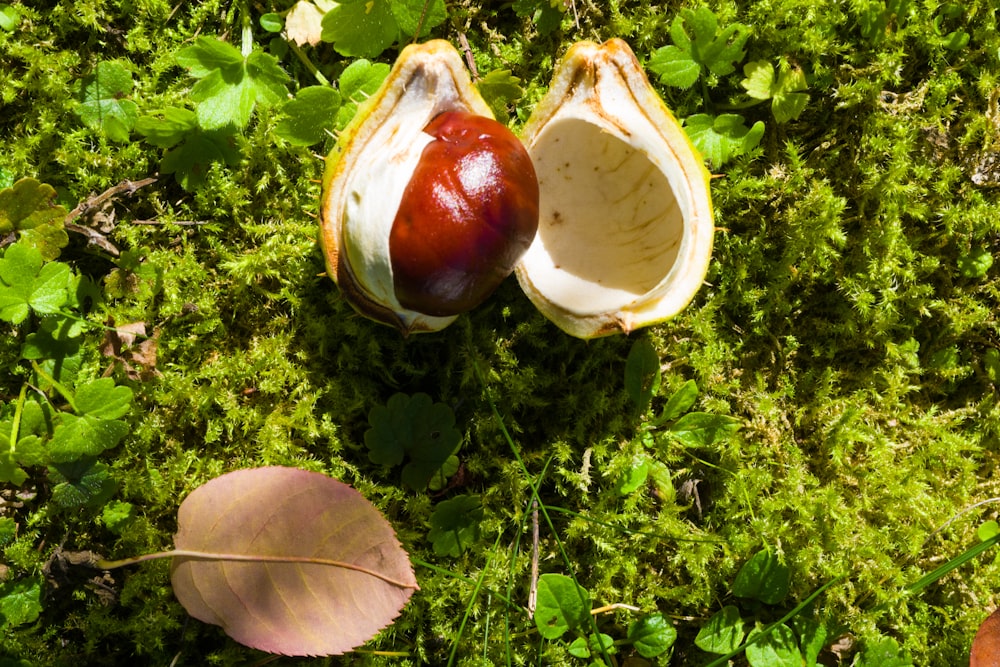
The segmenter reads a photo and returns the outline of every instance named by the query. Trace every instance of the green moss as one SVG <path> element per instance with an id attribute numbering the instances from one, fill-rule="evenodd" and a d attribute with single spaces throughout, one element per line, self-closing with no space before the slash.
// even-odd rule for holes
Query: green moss
<path id="1" fill-rule="evenodd" d="M 38 575 L 56 546 L 117 557 L 169 548 L 179 501 L 199 484 L 236 467 L 290 465 L 327 472 L 352 484 L 385 513 L 416 560 L 420 589 L 396 623 L 365 648 L 407 654 L 402 658 L 361 653 L 312 663 L 372 665 L 445 664 L 456 641 L 459 664 L 584 664 L 538 639 L 525 609 L 530 571 L 530 483 L 538 483 L 556 532 L 541 520 L 541 570 L 575 574 L 599 604 L 624 603 L 672 617 L 681 634 L 672 665 L 702 662 L 692 638 L 712 613 L 732 600 L 731 583 L 741 564 L 763 546 L 776 550 L 794 573 L 787 606 L 758 612 L 770 621 L 831 579 L 844 577 L 819 598 L 812 613 L 834 633 L 850 632 L 862 642 L 893 635 L 920 665 L 961 665 L 978 622 L 1000 602 L 995 585 L 1000 559 L 991 551 L 911 598 L 903 588 L 976 542 L 975 530 L 997 507 L 975 503 L 1000 495 L 998 384 L 986 358 L 1000 349 L 998 262 L 981 275 L 963 274 L 961 260 L 972 252 L 1000 253 L 996 153 L 997 29 L 992 11 L 972 2 L 955 25 L 971 33 L 968 47 L 952 52 L 934 38 L 936 7 L 916 2 L 874 35 L 862 30 L 864 13 L 885 4 L 761 0 L 710 5 L 720 18 L 753 26 L 746 60 L 786 58 L 807 71 L 810 101 L 800 119 L 778 126 L 764 105 L 740 110 L 748 120 L 764 120 L 768 131 L 757 150 L 727 165 L 712 185 L 719 229 L 708 281 L 691 306 L 672 322 L 631 337 L 648 336 L 659 353 L 664 376 L 651 415 L 689 378 L 699 383 L 699 410 L 735 416 L 744 424 L 738 436 L 695 450 L 660 434 L 649 448 L 624 390 L 623 372 L 632 339 L 572 340 L 543 319 L 511 280 L 486 304 L 439 334 L 403 338 L 354 314 L 324 272 L 314 228 L 324 145 L 295 149 L 274 139 L 275 114 L 260 114 L 240 140 L 241 164 L 209 169 L 204 187 L 186 193 L 167 177 L 115 203 L 117 221 L 108 238 L 127 254 L 118 260 L 87 249 L 78 237 L 60 258 L 105 286 L 107 302 L 91 315 L 94 322 L 144 322 L 157 340 L 156 373 L 130 381 L 119 365 L 109 372 L 136 392 L 130 435 L 103 457 L 119 487 L 114 502 L 132 505 L 124 529 L 114 508 L 73 514 L 47 509 L 44 480 L 36 475 L 35 497 L 13 511 L 18 536 L 2 550 L 12 576 Z M 141 111 L 188 105 L 192 80 L 171 57 L 197 34 L 238 34 L 237 9 L 227 3 L 85 2 L 27 8 L 16 31 L 0 33 L 0 170 L 54 184 L 70 207 L 88 195 L 156 173 L 163 151 L 145 143 L 116 144 L 83 126 L 73 112 L 80 81 L 102 59 L 130 62 Z M 170 594 L 168 564 L 153 563 L 114 572 L 110 582 L 49 582 L 40 621 L 5 631 L 5 651 L 40 664 L 170 664 L 244 665 L 261 657 L 186 615 Z M 454 491 L 480 494 L 485 508 L 481 544 L 457 558 L 436 557 L 427 538 L 436 497 L 412 493 L 368 458 L 363 442 L 369 410 L 396 392 L 424 392 L 452 407 L 465 440 L 459 453 L 466 474 Z M 628 38 L 640 59 L 669 42 L 669 24 L 681 4 L 576 1 L 559 31 L 542 36 L 511 11 L 458 2 L 436 36 L 467 35 L 480 72 L 510 68 L 526 89 L 512 116 L 521 124 L 547 85 L 555 59 L 576 39 Z M 661 91 L 680 116 L 739 103 L 741 72 L 715 80 L 707 102 L 699 89 Z M 25 332 L 8 329 L 0 348 L 0 393 L 5 404 L 15 399 L 28 371 L 18 351 Z M 664 463 L 666 488 L 651 482 L 623 498 L 615 484 L 639 454 Z M 95 327 L 87 333 L 83 375 L 96 378 L 113 364 L 97 351 L 104 332 Z M 633 616 L 623 611 L 598 619 L 603 629 L 619 639 Z M 315 83 L 300 63 L 287 56 L 282 63 L 301 86 Z M 314 57 L 325 69 L 343 66 L 335 52 L 320 46 Z M 521 469 L 492 410 L 495 404 L 524 461 Z"/>

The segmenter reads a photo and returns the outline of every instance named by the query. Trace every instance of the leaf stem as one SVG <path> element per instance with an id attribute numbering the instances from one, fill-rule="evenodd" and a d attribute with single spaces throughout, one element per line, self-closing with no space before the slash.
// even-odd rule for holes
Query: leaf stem
<path id="1" fill-rule="evenodd" d="M 419 586 L 398 580 L 370 569 L 350 563 L 329 559 L 300 556 L 280 556 L 203 552 L 187 550 L 173 550 L 148 554 L 131 558 L 111 561 L 103 559 L 97 559 L 90 563 L 93 567 L 108 570 L 151 560 L 177 557 L 198 560 L 275 563 L 291 563 L 325 565 L 346 569 L 369 575 L 390 584 L 401 588 L 418 590 Z"/>
<path id="2" fill-rule="evenodd" d="M 325 86 L 331 86 L 330 82 L 311 61 L 306 53 L 302 50 L 300 46 L 292 40 L 288 40 L 288 44 L 292 51 L 318 82 Z"/>
<path id="3" fill-rule="evenodd" d="M 27 384 L 22 384 L 19 394 L 12 423 L 9 444 L 9 449 L 12 460 L 16 448 L 16 444 L 18 440 L 20 423 L 26 398 Z"/>
<path id="4" fill-rule="evenodd" d="M 253 41 L 252 20 L 248 4 L 249 3 L 243 2 L 240 7 L 241 20 L 242 24 L 241 29 L 241 53 L 244 59 L 247 59 L 253 50 Z"/>
<path id="5" fill-rule="evenodd" d="M 32 368 L 40 377 L 50 383 L 67 402 L 70 406 L 74 413 L 78 412 L 72 393 L 70 391 L 42 369 L 35 361 L 31 361 Z"/>

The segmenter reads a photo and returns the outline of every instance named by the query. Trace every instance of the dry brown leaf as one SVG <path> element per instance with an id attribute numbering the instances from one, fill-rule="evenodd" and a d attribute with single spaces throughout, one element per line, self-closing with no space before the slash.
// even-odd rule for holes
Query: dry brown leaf
<path id="1" fill-rule="evenodd" d="M 322 27 L 321 23 L 325 12 L 308 0 L 300 0 L 292 8 L 287 15 L 285 21 L 285 34 L 288 40 L 300 46 L 307 44 L 315 47 L 321 40 Z"/>
<path id="2" fill-rule="evenodd" d="M 981 625 L 972 642 L 970 661 L 970 667 L 995 667 L 1000 666 L 1000 608 L 991 614 Z"/>
<path id="3" fill-rule="evenodd" d="M 268 652 L 295 656 L 340 654 L 361 645 L 394 620 L 417 586 L 410 561 L 384 516 L 352 487 L 322 474 L 292 468 L 268 467 L 233 472 L 212 480 L 189 494 L 179 509 L 175 546 L 179 553 L 172 560 L 172 583 L 176 597 L 192 616 L 207 623 L 220 625 L 230 637 L 245 645 Z"/>

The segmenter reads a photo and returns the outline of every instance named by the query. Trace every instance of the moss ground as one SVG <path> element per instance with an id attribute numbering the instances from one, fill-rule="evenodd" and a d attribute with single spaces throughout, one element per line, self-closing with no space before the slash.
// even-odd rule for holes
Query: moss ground
<path id="1" fill-rule="evenodd" d="M 969 0 L 949 14 L 936 2 L 710 1 L 720 20 L 751 26 L 745 61 L 785 59 L 807 71 L 809 103 L 797 119 L 778 125 L 765 104 L 740 111 L 768 128 L 758 147 L 715 170 L 716 248 L 706 284 L 687 310 L 670 322 L 626 336 L 584 342 L 566 337 L 536 312 L 511 279 L 482 307 L 439 334 L 406 338 L 357 316 L 323 272 L 315 219 L 325 145 L 295 148 L 273 136 L 276 114 L 258 114 L 243 135 L 238 166 L 212 165 L 202 186 L 186 192 L 169 175 L 115 203 L 117 218 L 107 238 L 129 255 L 118 261 L 73 236 L 59 258 L 103 285 L 107 301 L 93 321 L 144 322 L 157 336 L 156 372 L 130 380 L 119 365 L 109 372 L 136 393 L 128 436 L 103 457 L 119 487 L 107 508 L 131 508 L 122 522 L 103 506 L 67 515 L 48 508 L 44 469 L 24 484 L 33 493 L 20 508 L 0 507 L 18 528 L 2 550 L 8 577 L 38 576 L 56 547 L 117 558 L 170 548 L 178 503 L 195 487 L 231 469 L 282 464 L 326 472 L 353 485 L 388 516 L 417 565 L 420 590 L 390 629 L 351 656 L 273 664 L 444 665 L 457 643 L 456 664 L 586 664 L 538 638 L 524 612 L 530 570 L 529 481 L 506 442 L 491 399 L 550 506 L 556 533 L 542 524 L 541 571 L 575 573 L 597 603 L 624 603 L 671 618 L 680 633 L 670 664 L 704 664 L 693 638 L 716 610 L 735 602 L 730 589 L 739 566 L 762 547 L 776 552 L 792 571 L 790 596 L 778 607 L 744 612 L 748 620 L 772 621 L 826 582 L 840 577 L 807 611 L 836 638 L 852 637 L 844 664 L 864 645 L 891 636 L 920 665 L 962 665 L 977 626 L 1000 602 L 997 553 L 992 549 L 912 597 L 904 587 L 977 542 L 976 528 L 995 516 L 1000 489 L 1000 262 L 1000 195 L 998 86 L 1000 38 L 990 1 Z M 83 125 L 75 112 L 81 78 L 106 59 L 129 63 L 141 112 L 188 104 L 192 80 L 172 58 L 197 35 L 238 35 L 238 8 L 226 2 L 80 0 L 18 4 L 20 24 L 0 33 L 0 171 L 9 180 L 30 176 L 54 186 L 67 208 L 120 182 L 156 175 L 163 151 L 140 140 L 118 143 Z M 189 619 L 172 595 L 165 562 L 114 571 L 106 581 L 46 582 L 37 621 L 2 630 L 3 665 L 263 664 L 265 656 L 229 641 L 219 629 Z M 543 35 L 509 3 L 449 3 L 450 18 L 432 33 L 455 42 L 465 33 L 482 72 L 506 67 L 522 80 L 526 95 L 511 108 L 515 126 L 545 89 L 555 57 L 576 39 L 626 38 L 641 59 L 669 42 L 670 21 L 687 4 L 577 0 L 557 30 Z M 427 537 L 437 496 L 407 491 L 397 473 L 369 462 L 363 441 L 368 412 L 397 392 L 424 392 L 452 407 L 463 435 L 461 484 L 447 493 L 480 493 L 485 511 L 480 545 L 457 558 L 436 556 Z M 671 478 L 622 496 L 614 486 L 640 450 L 646 414 L 636 416 L 623 383 L 625 360 L 636 338 L 653 342 L 664 374 L 651 413 L 688 379 L 699 385 L 698 409 L 739 419 L 741 431 L 704 449 L 660 438 L 654 451 Z M 679 117 L 723 110 L 741 99 L 738 74 L 711 77 L 707 90 L 659 88 Z M 25 331 L 11 328 L 1 346 L 0 398 L 15 402 L 24 376 L 17 346 Z M 102 333 L 94 330 L 81 374 L 99 377 L 113 362 L 97 352 Z M 623 609 L 601 618 L 602 630 L 620 638 L 633 613 Z M 327 44 L 310 51 L 315 62 L 334 71 L 344 61 Z M 316 83 L 290 54 L 280 61 L 296 83 Z M 951 50 L 942 34 L 967 31 L 968 45 Z M 287 6 L 265 2 L 250 8 L 255 17 Z M 571 560 L 558 556 L 557 535 Z"/>

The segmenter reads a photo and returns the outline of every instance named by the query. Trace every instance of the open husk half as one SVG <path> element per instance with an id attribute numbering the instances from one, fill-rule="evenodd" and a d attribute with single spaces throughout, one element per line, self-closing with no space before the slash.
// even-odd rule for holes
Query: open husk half
<path id="1" fill-rule="evenodd" d="M 465 112 L 493 119 L 491 110 L 471 84 L 471 80 L 459 53 L 446 41 L 434 40 L 405 47 L 380 89 L 362 104 L 352 122 L 340 135 L 336 146 L 327 159 L 320 210 L 320 239 L 329 276 L 335 280 L 350 304 L 365 316 L 396 327 L 404 334 L 440 330 L 456 319 L 457 315 L 437 316 L 401 306 L 394 284 L 393 262 L 389 245 L 393 224 L 408 185 L 419 164 L 425 147 L 435 139 L 423 130 L 433 119 L 446 112 Z"/>
<path id="2" fill-rule="evenodd" d="M 688 305 L 702 283 L 710 261 L 714 229 L 708 170 L 678 122 L 651 86 L 642 68 L 625 41 L 613 39 L 603 44 L 580 42 L 571 47 L 556 68 L 549 90 L 528 119 L 522 137 L 534 164 L 540 191 L 538 234 L 515 271 L 520 284 L 535 306 L 565 332 L 584 339 L 633 330 L 669 319 Z"/>

